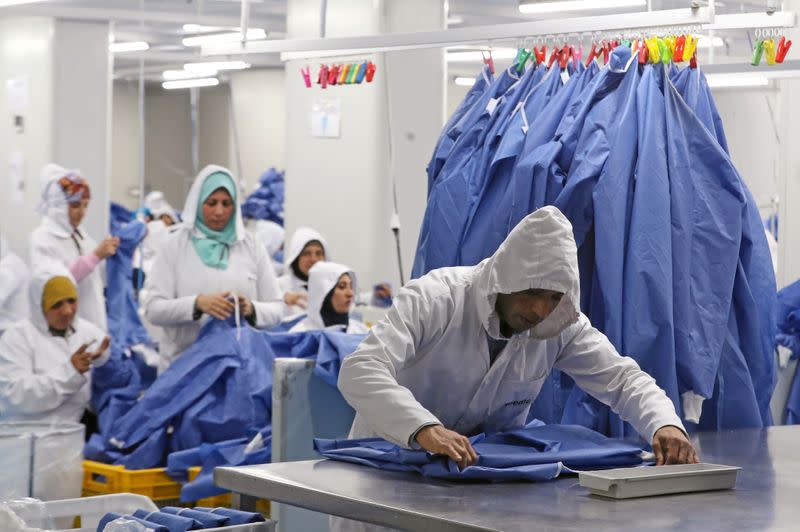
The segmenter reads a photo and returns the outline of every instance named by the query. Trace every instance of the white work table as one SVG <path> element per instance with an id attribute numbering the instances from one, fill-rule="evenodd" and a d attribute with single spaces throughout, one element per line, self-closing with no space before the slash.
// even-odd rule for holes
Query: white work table
<path id="1" fill-rule="evenodd" d="M 589 495 L 574 475 L 543 483 L 461 483 L 426 479 L 416 474 L 381 471 L 364 466 L 326 460 L 299 461 L 250 466 L 217 468 L 214 477 L 217 485 L 243 495 L 273 500 L 312 510 L 406 530 L 423 531 L 468 531 L 479 530 L 518 531 L 563 529 L 586 530 L 654 530 L 672 529 L 684 531 L 735 530 L 800 530 L 800 426 L 783 426 L 766 429 L 747 429 L 714 433 L 700 433 L 692 437 L 704 462 L 742 467 L 735 490 L 720 491 L 623 500 L 610 500 Z"/>

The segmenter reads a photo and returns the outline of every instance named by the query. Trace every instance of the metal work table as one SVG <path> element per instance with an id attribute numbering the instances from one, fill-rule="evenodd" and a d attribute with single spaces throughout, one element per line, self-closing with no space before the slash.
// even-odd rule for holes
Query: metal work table
<path id="1" fill-rule="evenodd" d="M 629 530 L 676 529 L 683 530 L 800 530 L 800 426 L 782 426 L 765 429 L 747 429 L 717 433 L 698 433 L 692 439 L 704 462 L 741 466 L 736 489 L 731 490 L 624 500 L 609 500 L 593 496 L 579 486 L 577 476 L 568 476 L 551 482 L 535 483 L 456 483 L 425 479 L 415 474 L 386 472 L 352 464 L 323 460 L 278 463 L 253 466 L 216 468 L 214 478 L 217 485 L 241 494 L 278 501 L 312 510 L 406 530 L 465 531 L 479 530 L 524 531 L 541 529 L 618 530 L 622 527 Z"/>

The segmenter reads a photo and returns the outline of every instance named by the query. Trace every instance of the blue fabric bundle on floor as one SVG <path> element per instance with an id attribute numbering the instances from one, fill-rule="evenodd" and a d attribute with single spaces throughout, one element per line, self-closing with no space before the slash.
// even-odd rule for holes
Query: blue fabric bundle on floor
<path id="1" fill-rule="evenodd" d="M 564 472 L 632 466 L 642 464 L 642 447 L 631 442 L 611 439 L 584 427 L 565 425 L 545 425 L 540 422 L 532 422 L 523 428 L 506 432 L 474 436 L 470 439 L 479 461 L 461 471 L 456 463 L 446 457 L 432 454 L 426 451 L 405 449 L 379 438 L 347 440 L 333 440 L 315 439 L 315 449 L 327 458 L 365 465 L 383 470 L 416 472 L 427 477 L 454 480 L 523 481 L 540 481 L 554 479 Z"/>

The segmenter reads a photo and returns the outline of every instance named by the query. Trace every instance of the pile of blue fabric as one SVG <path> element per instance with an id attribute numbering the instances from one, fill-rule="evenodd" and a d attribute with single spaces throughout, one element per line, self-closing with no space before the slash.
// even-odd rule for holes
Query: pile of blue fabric
<path id="1" fill-rule="evenodd" d="M 201 331 L 196 342 L 177 358 L 135 402 L 129 410 L 110 419 L 101 433 L 93 436 L 84 449 L 86 459 L 123 465 L 130 470 L 168 466 L 168 455 L 174 453 L 168 467 L 174 476 L 185 479 L 188 467 L 201 465 L 207 481 L 215 465 L 236 465 L 268 461 L 270 450 L 272 368 L 275 357 L 291 357 L 317 360 L 315 373 L 326 382 L 335 386 L 342 357 L 353 352 L 364 336 L 324 330 L 293 334 L 273 334 L 244 326 L 239 330 L 232 321 L 211 320 Z M 131 387 L 132 371 L 118 371 L 121 376 L 114 384 L 122 384 L 125 391 Z M 110 381 L 115 373 L 112 362 L 100 368 L 108 372 Z M 261 439 L 258 445 L 252 443 L 256 435 Z M 204 482 L 201 477 L 194 487 Z"/>
<path id="2" fill-rule="evenodd" d="M 282 225 L 284 224 L 284 181 L 285 173 L 272 167 L 260 176 L 258 188 L 251 193 L 241 205 L 242 215 L 246 218 L 261 220 L 269 220 Z"/>
<path id="3" fill-rule="evenodd" d="M 109 523 L 119 520 L 133 521 L 142 525 L 154 532 L 186 532 L 192 530 L 198 530 L 211 529 L 253 523 L 264 522 L 265 518 L 261 514 L 225 508 L 212 508 L 196 507 L 192 509 L 166 506 L 156 511 L 141 509 L 126 515 L 109 512 L 99 521 L 97 532 L 102 532 Z"/>
<path id="4" fill-rule="evenodd" d="M 791 352 L 791 359 L 797 359 L 800 355 L 800 281 L 796 281 L 778 292 L 777 315 L 777 325 L 776 340 L 778 344 Z M 789 424 L 800 424 L 800 375 L 796 372 L 794 376 L 787 402 L 784 423 Z"/>
<path id="5" fill-rule="evenodd" d="M 639 64 L 624 45 L 615 49 L 607 66 L 531 67 L 518 74 L 516 63 L 493 78 L 485 68 L 443 132 L 428 166 L 429 196 L 414 263 L 414 278 L 443 266 L 474 265 L 492 254 L 520 219 L 544 205 L 556 205 L 571 221 L 579 251 L 582 310 L 622 353 L 632 357 L 655 378 L 687 421 L 691 430 L 765 426 L 771 424 L 769 404 L 776 377 L 774 342 L 776 286 L 768 247 L 755 200 L 730 159 L 721 122 L 703 73 L 697 68 L 658 64 Z M 575 423 L 615 437 L 636 433 L 607 408 L 577 389 L 569 378 L 554 371 L 532 409 L 532 415 L 547 422 Z M 696 419 L 684 405 L 697 405 L 702 400 L 702 414 Z"/>
<path id="6" fill-rule="evenodd" d="M 322 455 L 331 459 L 365 465 L 383 470 L 415 472 L 427 477 L 454 480 L 519 481 L 541 481 L 554 479 L 561 474 L 584 470 L 634 466 L 642 464 L 642 447 L 630 441 L 611 439 L 584 427 L 564 425 L 547 425 L 535 420 L 523 428 L 494 434 L 481 434 L 471 437 L 470 441 L 478 456 L 476 463 L 462 470 L 455 462 L 442 455 L 434 455 L 424 450 L 408 450 L 379 438 L 344 440 L 315 439 L 315 448 Z"/>

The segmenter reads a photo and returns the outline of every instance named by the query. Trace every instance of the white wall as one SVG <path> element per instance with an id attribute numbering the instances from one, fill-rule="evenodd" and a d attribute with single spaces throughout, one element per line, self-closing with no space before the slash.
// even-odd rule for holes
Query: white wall
<path id="1" fill-rule="evenodd" d="M 167 91 L 158 86 L 147 86 L 145 105 L 145 176 L 149 188 L 160 190 L 175 208 L 182 209 L 188 184 L 192 178 L 190 103 L 188 90 Z"/>
<path id="2" fill-rule="evenodd" d="M 458 106 L 466 96 L 470 89 L 470 87 L 456 85 L 449 77 L 446 84 L 447 96 L 447 117 L 452 116 Z"/>
<path id="3" fill-rule="evenodd" d="M 330 242 L 332 259 L 350 265 L 358 273 L 364 287 L 383 279 L 399 284 L 394 238 L 389 227 L 392 206 L 388 119 L 392 119 L 394 160 L 398 186 L 405 279 L 409 273 L 426 199 L 425 165 L 441 127 L 444 113 L 443 58 L 441 50 L 358 57 L 375 61 L 378 69 L 374 83 L 350 86 L 306 89 L 298 72 L 308 61 L 293 61 L 286 64 L 287 124 L 287 149 L 286 224 L 289 232 L 302 224 L 319 228 Z M 419 0 L 408 2 L 343 1 L 328 1 L 328 37 L 391 31 L 417 31 L 444 26 L 444 3 Z M 337 139 L 310 137 L 311 105 L 318 99 L 339 99 L 341 103 L 341 137 Z M 290 0 L 287 24 L 290 38 L 317 37 L 319 30 L 319 3 L 311 0 Z M 326 63 L 335 63 L 338 59 L 330 58 Z M 387 74 L 390 89 L 387 97 Z"/>
<path id="4" fill-rule="evenodd" d="M 200 169 L 209 164 L 214 164 L 226 167 L 236 173 L 235 162 L 231 159 L 230 146 L 230 88 L 226 83 L 216 87 L 200 89 L 198 104 L 199 110 L 198 117 L 199 131 L 198 135 L 199 151 L 199 163 Z"/>
<path id="5" fill-rule="evenodd" d="M 254 187 L 260 175 L 270 167 L 285 169 L 287 113 L 286 100 L 286 76 L 283 69 L 261 69 L 233 73 L 230 80 L 242 168 L 241 178 L 246 182 L 248 191 Z M 235 159 L 232 151 L 230 164 L 235 165 Z"/>
<path id="6" fill-rule="evenodd" d="M 134 82 L 116 81 L 113 85 L 112 132 L 112 143 L 111 200 L 131 209 L 136 209 L 139 205 L 138 196 L 131 195 L 128 191 L 139 188 L 139 128 L 138 105 L 138 84 Z"/>
<path id="7" fill-rule="evenodd" d="M 0 196 L 0 230 L 8 240 L 10 248 L 27 260 L 27 241 L 29 233 L 38 225 L 40 217 L 34 212 L 40 196 L 39 176 L 42 166 L 50 161 L 52 142 L 52 90 L 53 70 L 52 42 L 54 20 L 45 18 L 0 18 L 0 78 L 3 82 L 2 90 L 6 91 L 5 80 L 21 78 L 26 80 L 28 85 L 28 105 L 20 114 L 24 117 L 25 123 L 24 133 L 17 133 L 13 126 L 7 96 L 0 97 L 0 166 L 2 170 L 0 177 L 5 187 L 9 187 L 9 158 L 15 153 L 22 154 L 24 164 L 21 203 L 14 200 L 15 195 L 8 190 Z"/>

